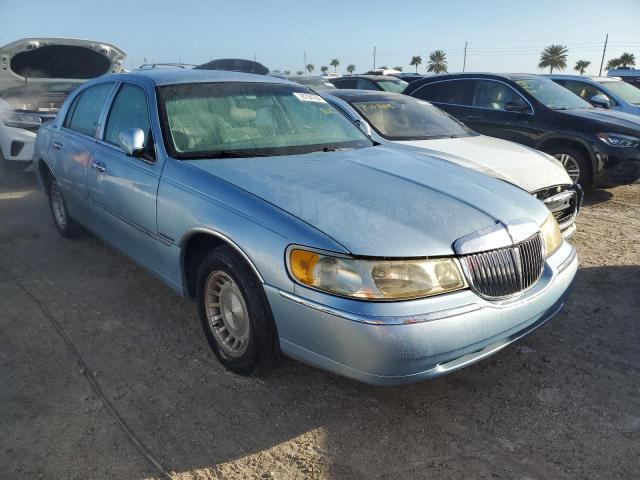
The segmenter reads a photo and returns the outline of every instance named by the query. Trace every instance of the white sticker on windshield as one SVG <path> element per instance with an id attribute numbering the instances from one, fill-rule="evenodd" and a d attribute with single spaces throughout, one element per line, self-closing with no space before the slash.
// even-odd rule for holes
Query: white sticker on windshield
<path id="1" fill-rule="evenodd" d="M 293 91 L 293 95 L 301 101 L 308 102 L 328 103 L 323 99 L 323 98 L 315 94 L 308 93 L 294 92 Z"/>

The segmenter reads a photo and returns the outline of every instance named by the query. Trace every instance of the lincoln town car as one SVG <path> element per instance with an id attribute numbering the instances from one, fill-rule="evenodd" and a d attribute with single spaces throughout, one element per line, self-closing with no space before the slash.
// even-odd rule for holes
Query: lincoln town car
<path id="1" fill-rule="evenodd" d="M 63 237 L 74 237 L 83 229 L 91 232 L 145 268 L 179 294 L 196 301 L 203 330 L 215 355 L 225 367 L 238 374 L 261 374 L 272 368 L 282 354 L 338 374 L 376 385 L 411 383 L 448 373 L 485 358 L 536 329 L 562 309 L 577 270 L 576 250 L 564 239 L 555 218 L 540 200 L 507 182 L 441 159 L 374 140 L 313 91 L 285 79 L 226 71 L 160 69 L 102 76 L 74 89 L 54 119 L 41 127 L 36 140 L 34 163 L 49 201 L 54 225 Z"/>

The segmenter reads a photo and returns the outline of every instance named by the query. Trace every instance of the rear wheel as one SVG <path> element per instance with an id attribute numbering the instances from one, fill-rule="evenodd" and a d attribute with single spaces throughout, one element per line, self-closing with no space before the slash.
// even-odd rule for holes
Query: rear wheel
<path id="1" fill-rule="evenodd" d="M 233 372 L 246 375 L 266 373 L 276 364 L 280 354 L 278 338 L 274 320 L 262 286 L 253 272 L 242 258 L 231 247 L 223 246 L 215 249 L 205 257 L 200 264 L 197 281 L 197 299 L 200 320 L 207 339 L 215 355 L 224 366 Z"/>
<path id="2" fill-rule="evenodd" d="M 53 176 L 49 177 L 48 188 L 47 187 L 50 208 L 54 223 L 56 228 L 63 237 L 68 238 L 72 238 L 76 236 L 80 233 L 81 229 L 80 227 L 69 214 L 59 186 L 55 178 Z"/>
<path id="3" fill-rule="evenodd" d="M 572 181 L 579 183 L 582 187 L 587 187 L 591 185 L 591 168 L 587 158 L 585 158 L 584 154 L 574 148 L 561 146 L 548 150 L 547 152 L 558 160 L 564 167 Z"/>

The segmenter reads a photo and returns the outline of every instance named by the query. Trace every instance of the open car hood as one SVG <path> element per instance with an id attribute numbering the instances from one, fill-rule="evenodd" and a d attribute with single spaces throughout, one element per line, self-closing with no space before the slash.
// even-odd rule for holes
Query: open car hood
<path id="1" fill-rule="evenodd" d="M 24 85 L 30 85 L 34 86 L 50 83 L 80 83 L 107 73 L 120 72 L 126 55 L 122 50 L 108 43 L 88 40 L 61 38 L 25 38 L 0 47 L 0 93 L 8 88 Z"/>

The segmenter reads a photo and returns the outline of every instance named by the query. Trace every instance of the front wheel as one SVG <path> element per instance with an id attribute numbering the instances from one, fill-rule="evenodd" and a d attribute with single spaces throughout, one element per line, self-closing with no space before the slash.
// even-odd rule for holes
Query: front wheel
<path id="1" fill-rule="evenodd" d="M 560 162 L 573 182 L 577 183 L 584 187 L 587 187 L 591 185 L 591 169 L 587 159 L 582 153 L 575 149 L 570 147 L 556 147 L 547 152 Z"/>
<path id="2" fill-rule="evenodd" d="M 262 286 L 253 272 L 242 258 L 231 247 L 223 246 L 215 249 L 202 260 L 197 277 L 197 297 L 199 316 L 207 339 L 215 355 L 224 366 L 233 372 L 246 375 L 266 373 L 274 366 L 280 355 L 278 337 L 273 317 Z"/>

